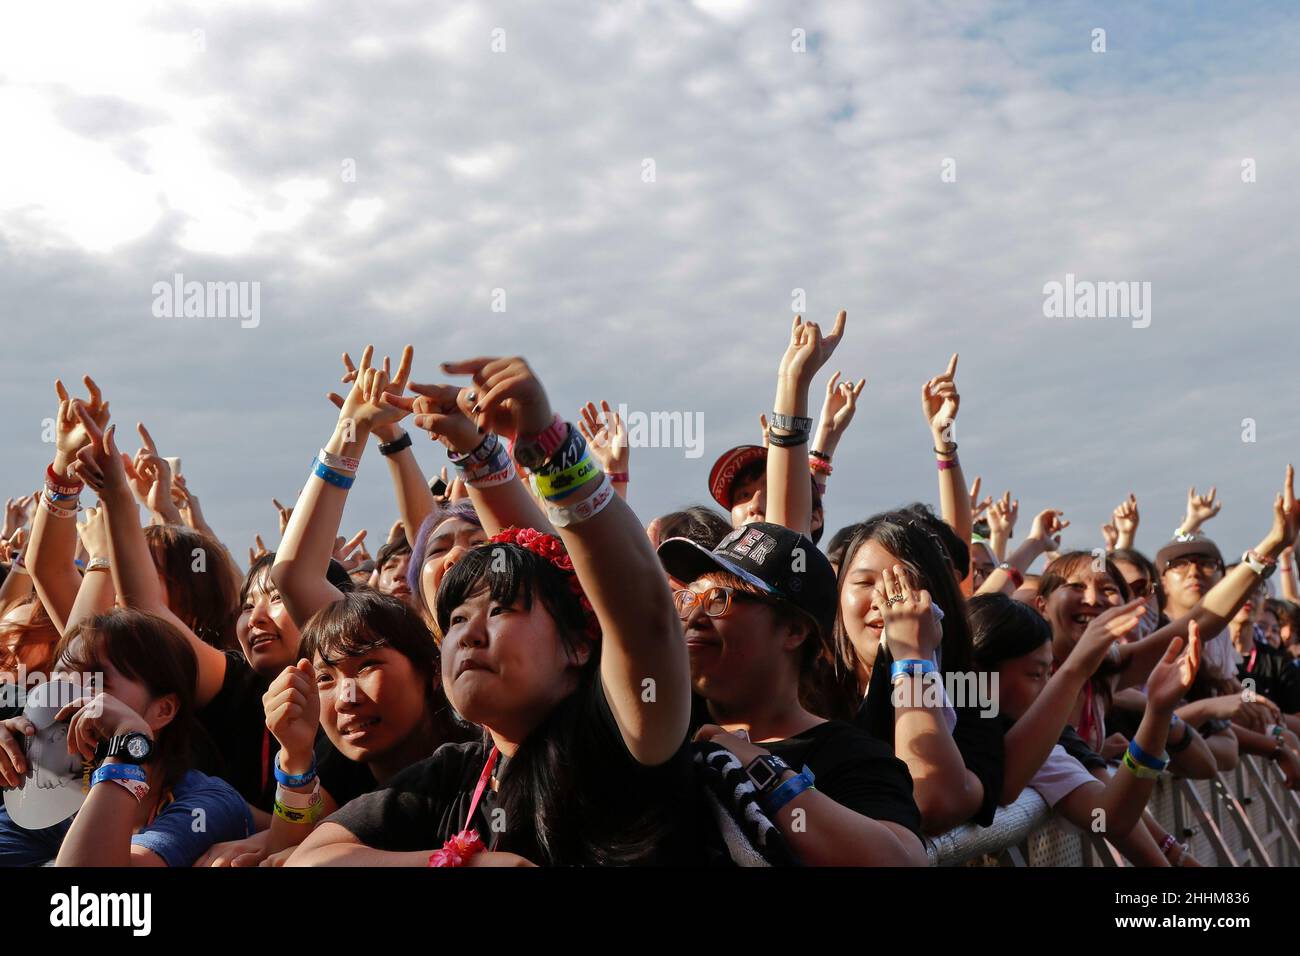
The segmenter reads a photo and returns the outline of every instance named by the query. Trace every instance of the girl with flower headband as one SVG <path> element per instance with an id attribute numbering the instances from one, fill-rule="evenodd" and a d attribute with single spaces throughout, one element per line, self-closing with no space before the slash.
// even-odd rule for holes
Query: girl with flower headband
<path id="1" fill-rule="evenodd" d="M 486 433 L 514 438 L 512 456 L 500 455 L 492 439 L 462 457 L 471 489 L 524 462 L 547 506 L 560 538 L 527 529 L 505 531 L 497 541 L 475 548 L 444 574 L 434 611 L 442 642 L 442 677 L 448 699 L 461 716 L 484 727 L 482 741 L 444 745 L 430 758 L 402 772 L 383 790 L 361 797 L 323 822 L 289 859 L 290 865 L 494 865 L 694 862 L 701 852 L 696 833 L 694 772 L 685 742 L 690 706 L 689 667 L 673 600 L 655 555 L 636 518 L 592 461 L 577 430 L 553 415 L 542 385 L 522 359 L 479 359 L 442 366 L 445 372 L 473 375 L 473 386 L 449 393 Z"/>

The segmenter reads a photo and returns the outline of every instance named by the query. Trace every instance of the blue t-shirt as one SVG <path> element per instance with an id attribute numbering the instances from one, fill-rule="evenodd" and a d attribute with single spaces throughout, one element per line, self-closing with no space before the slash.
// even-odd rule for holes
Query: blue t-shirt
<path id="1" fill-rule="evenodd" d="M 172 790 L 172 798 L 150 824 L 132 836 L 131 843 L 156 853 L 169 867 L 189 867 L 214 844 L 244 838 L 254 833 L 254 821 L 243 798 L 225 781 L 190 769 Z M 51 827 L 39 830 L 28 830 L 17 826 L 0 805 L 0 866 L 41 866 L 55 859 L 73 818 Z"/>

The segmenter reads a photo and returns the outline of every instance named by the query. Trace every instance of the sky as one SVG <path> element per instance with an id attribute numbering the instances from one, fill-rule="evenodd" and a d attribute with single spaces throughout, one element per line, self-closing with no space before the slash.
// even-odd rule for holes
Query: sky
<path id="1" fill-rule="evenodd" d="M 1040 508 L 1065 510 L 1065 547 L 1096 547 L 1110 510 L 1133 491 L 1143 516 L 1137 545 L 1152 555 L 1181 521 L 1188 487 L 1216 486 L 1225 507 L 1207 528 L 1230 559 L 1263 537 L 1287 460 L 1299 460 L 1295 222 L 1300 192 L 1300 33 L 1290 4 L 878 2 L 456 3 L 225 1 L 199 3 L 11 5 L 0 38 L 0 296 L 5 414 L 0 417 L 0 497 L 32 492 L 54 452 L 41 433 L 57 408 L 53 382 L 93 374 L 111 402 L 121 445 L 134 451 L 134 422 L 145 421 L 164 455 L 176 455 L 211 524 L 238 556 L 257 534 L 278 541 L 273 495 L 288 504 L 333 425 L 342 351 L 415 349 L 415 381 L 442 381 L 438 362 L 480 355 L 523 354 L 566 416 L 588 400 L 703 417 L 698 448 L 632 448 L 630 502 L 643 520 L 707 497 L 708 465 L 730 445 L 756 440 L 800 289 L 807 317 L 828 327 L 838 308 L 849 312 L 845 339 L 812 389 L 815 410 L 831 370 L 868 381 L 837 457 L 826 509 L 829 530 L 909 500 L 937 501 L 937 481 L 918 391 L 959 352 L 957 436 L 965 474 L 1020 499 L 1019 540 Z M 257 284 L 257 323 L 230 316 L 159 316 L 155 284 L 185 281 Z M 1044 286 L 1067 278 L 1150 289 L 1147 316 L 1047 316 Z M 380 537 L 397 515 L 387 469 L 368 451 L 342 524 Z M 447 463 L 441 447 L 420 439 L 414 449 L 427 473 Z"/>

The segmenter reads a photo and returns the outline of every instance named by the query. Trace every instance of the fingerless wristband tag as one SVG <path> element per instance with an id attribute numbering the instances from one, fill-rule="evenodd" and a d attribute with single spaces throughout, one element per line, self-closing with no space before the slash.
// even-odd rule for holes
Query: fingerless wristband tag
<path id="1" fill-rule="evenodd" d="M 313 473 L 327 483 L 344 490 L 350 489 L 354 483 L 356 477 L 346 475 L 334 470 L 318 459 L 313 461 Z"/>
<path id="2" fill-rule="evenodd" d="M 560 499 L 572 493 L 585 484 L 600 477 L 601 473 L 596 463 L 591 457 L 587 456 L 576 464 L 557 473 L 538 473 L 534 475 L 535 486 L 540 495 L 550 500 Z"/>

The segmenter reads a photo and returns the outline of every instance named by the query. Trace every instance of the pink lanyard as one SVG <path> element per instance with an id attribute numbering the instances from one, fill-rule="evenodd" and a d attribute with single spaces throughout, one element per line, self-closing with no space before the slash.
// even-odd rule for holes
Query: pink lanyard
<path id="1" fill-rule="evenodd" d="M 463 830 L 466 831 L 470 829 L 471 822 L 490 777 L 499 755 L 499 749 L 494 746 L 480 775 L 467 815 Z"/>
<path id="2" fill-rule="evenodd" d="M 1247 673 L 1252 673 L 1257 653 L 1257 648 L 1253 648 L 1248 662 L 1246 668 Z"/>

